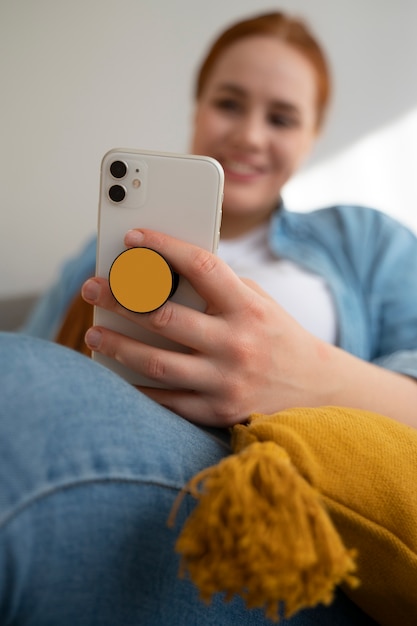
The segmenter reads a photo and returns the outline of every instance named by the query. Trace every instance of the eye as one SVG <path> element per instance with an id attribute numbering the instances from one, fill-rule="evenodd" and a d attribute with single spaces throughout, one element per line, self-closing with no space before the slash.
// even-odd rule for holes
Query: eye
<path id="1" fill-rule="evenodd" d="M 299 126 L 299 121 L 295 117 L 280 113 L 272 113 L 268 115 L 268 122 L 273 126 L 283 128 L 293 128 Z"/>
<path id="2" fill-rule="evenodd" d="M 220 98 L 214 101 L 215 106 L 219 109 L 228 112 L 236 112 L 236 113 L 240 112 L 243 108 L 240 102 L 233 98 L 226 97 L 224 98 Z"/>

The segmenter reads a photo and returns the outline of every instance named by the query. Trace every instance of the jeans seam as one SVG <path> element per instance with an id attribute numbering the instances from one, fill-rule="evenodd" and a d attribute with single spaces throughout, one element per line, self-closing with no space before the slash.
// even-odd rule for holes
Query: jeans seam
<path id="1" fill-rule="evenodd" d="M 184 487 L 174 483 L 170 484 L 166 482 L 161 482 L 156 479 L 141 479 L 125 477 L 110 477 L 104 478 L 92 477 L 80 480 L 64 482 L 50 487 L 34 493 L 29 497 L 23 500 L 4 515 L 0 517 L 0 531 L 2 530 L 20 514 L 41 500 L 48 498 L 56 493 L 91 484 L 119 483 L 143 485 L 150 485 L 178 492 Z"/>

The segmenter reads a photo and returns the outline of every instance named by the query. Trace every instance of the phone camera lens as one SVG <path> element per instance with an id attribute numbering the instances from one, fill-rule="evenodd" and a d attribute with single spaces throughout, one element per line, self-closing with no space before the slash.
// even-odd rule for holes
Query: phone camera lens
<path id="1" fill-rule="evenodd" d="M 123 161 L 117 160 L 119 161 L 114 161 L 110 166 L 110 171 L 113 177 L 118 179 L 122 178 L 126 175 L 127 171 L 127 165 Z"/>
<path id="2" fill-rule="evenodd" d="M 109 188 L 108 194 L 111 200 L 116 203 L 119 203 L 123 201 L 126 195 L 126 190 L 123 186 L 119 185 L 114 185 Z"/>

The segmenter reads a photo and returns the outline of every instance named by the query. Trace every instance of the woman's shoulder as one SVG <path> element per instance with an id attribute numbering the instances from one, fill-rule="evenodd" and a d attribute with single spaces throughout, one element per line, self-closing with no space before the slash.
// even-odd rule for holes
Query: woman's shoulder
<path id="1" fill-rule="evenodd" d="M 284 206 L 282 210 L 282 215 L 283 219 L 302 224 L 311 224 L 325 222 L 331 222 L 353 224 L 358 223 L 363 224 L 372 223 L 391 224 L 396 224 L 400 227 L 405 227 L 398 220 L 379 209 L 364 205 L 354 204 L 335 204 L 317 208 L 307 211 L 293 211 Z"/>
<path id="2" fill-rule="evenodd" d="M 387 236 L 391 239 L 396 238 L 417 242 L 417 236 L 406 225 L 381 210 L 369 206 L 350 204 L 338 204 L 312 210 L 307 212 L 296 212 L 283 208 L 280 220 L 283 228 L 287 228 L 300 234 L 304 233 L 310 236 L 315 232 L 332 237 L 350 237 L 356 240 L 360 238 L 364 241 L 368 236 L 374 240 L 384 240 Z"/>

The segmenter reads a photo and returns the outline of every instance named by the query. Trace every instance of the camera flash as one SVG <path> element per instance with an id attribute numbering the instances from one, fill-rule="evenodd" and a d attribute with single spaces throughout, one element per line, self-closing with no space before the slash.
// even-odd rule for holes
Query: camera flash
<path id="1" fill-rule="evenodd" d="M 141 186 L 141 182 L 140 180 L 135 178 L 134 180 L 133 178 L 132 184 L 133 188 L 137 189 Z"/>

